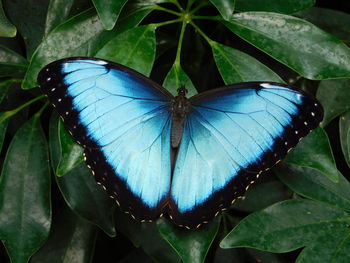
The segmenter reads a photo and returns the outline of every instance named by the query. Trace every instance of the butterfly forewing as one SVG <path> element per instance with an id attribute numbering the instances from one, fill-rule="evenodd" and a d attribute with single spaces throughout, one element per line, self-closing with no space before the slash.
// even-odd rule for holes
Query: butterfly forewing
<path id="1" fill-rule="evenodd" d="M 72 58 L 57 61 L 50 64 L 41 71 L 38 78 L 41 88 L 56 108 L 68 129 L 75 139 L 84 146 L 86 163 L 92 170 L 97 182 L 102 185 L 121 207 L 124 211 L 129 212 L 135 217 L 141 220 L 148 220 L 156 218 L 161 214 L 161 209 L 166 201 L 170 185 L 170 148 L 170 131 L 172 119 L 168 108 L 172 95 L 147 78 L 132 70 L 115 63 L 110 63 L 103 60 L 87 58 Z"/>
<path id="2" fill-rule="evenodd" d="M 192 105 L 191 110 L 185 121 L 184 130 L 174 171 L 171 192 L 170 213 L 177 224 L 193 227 L 213 218 L 219 210 L 228 206 L 236 198 L 242 195 L 254 179 L 262 172 L 268 169 L 283 158 L 292 147 L 304 136 L 317 126 L 322 119 L 323 113 L 322 108 L 317 101 L 308 95 L 291 89 L 281 84 L 273 83 L 245 83 L 229 86 L 197 95 L 190 99 Z"/>

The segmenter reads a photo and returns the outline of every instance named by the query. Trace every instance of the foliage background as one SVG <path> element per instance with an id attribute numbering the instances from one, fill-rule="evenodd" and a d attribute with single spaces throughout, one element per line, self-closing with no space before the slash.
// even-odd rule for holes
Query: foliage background
<path id="1" fill-rule="evenodd" d="M 203 0 L 199 1 L 153 0 L 122 0 L 118 1 L 98 0 L 3 0 L 0 7 L 0 142 L 2 170 L 0 178 L 0 262 L 133 262 L 344 262 L 350 262 L 350 186 L 349 182 L 350 148 L 350 51 L 348 46 L 350 39 L 350 4 L 345 1 L 283 0 Z M 226 212 L 204 227 L 194 231 L 177 228 L 165 220 L 141 224 L 120 213 L 116 206 L 96 184 L 82 161 L 82 149 L 74 143 L 37 87 L 36 79 L 38 71 L 49 62 L 60 58 L 79 55 L 99 57 L 118 62 L 133 68 L 150 77 L 174 93 L 180 85 L 185 85 L 192 94 L 227 84 L 254 80 L 285 82 L 316 95 L 325 108 L 325 117 L 321 125 L 305 138 L 287 157 L 284 162 L 268 172 L 249 189 L 244 200 L 238 201 Z"/>

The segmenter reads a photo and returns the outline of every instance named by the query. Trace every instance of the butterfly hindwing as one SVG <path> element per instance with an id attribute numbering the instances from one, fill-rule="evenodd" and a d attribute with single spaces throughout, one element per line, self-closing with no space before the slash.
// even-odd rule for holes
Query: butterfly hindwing
<path id="1" fill-rule="evenodd" d="M 84 146 L 86 162 L 93 172 L 97 182 L 103 185 L 107 191 L 120 205 L 122 210 L 129 212 L 135 217 L 141 220 L 150 220 L 158 217 L 168 194 L 171 174 L 170 145 L 171 114 L 168 108 L 172 95 L 144 76 L 124 66 L 102 60 L 89 58 L 70 58 L 52 62 L 39 73 L 38 81 L 42 89 L 56 108 L 63 120 L 68 130 L 77 141 Z"/>
<path id="2" fill-rule="evenodd" d="M 191 110 L 185 121 L 184 130 L 174 171 L 171 189 L 170 214 L 177 224 L 193 227 L 211 219 L 223 208 L 227 208 L 235 198 L 242 196 L 246 189 L 261 172 L 268 169 L 283 158 L 291 148 L 295 146 L 299 140 L 317 126 L 322 119 L 323 113 L 322 108 L 316 100 L 301 92 L 293 90 L 281 84 L 273 83 L 245 83 L 225 87 L 196 95 L 190 99 L 192 105 Z"/>

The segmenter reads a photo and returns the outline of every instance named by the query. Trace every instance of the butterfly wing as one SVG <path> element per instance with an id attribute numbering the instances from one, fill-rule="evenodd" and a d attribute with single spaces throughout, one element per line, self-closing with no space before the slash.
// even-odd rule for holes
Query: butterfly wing
<path id="1" fill-rule="evenodd" d="M 252 183 L 261 172 L 268 169 L 283 158 L 290 149 L 296 145 L 300 138 L 306 135 L 319 124 L 323 116 L 323 109 L 316 100 L 302 92 L 293 90 L 281 84 L 273 83 L 245 83 L 225 87 L 196 95 L 190 99 L 192 107 L 185 121 L 183 134 L 175 166 L 171 189 L 170 211 L 169 212 L 175 223 L 193 228 L 201 223 L 209 220 L 217 214 L 219 210 L 229 206 L 234 199 L 243 195 L 248 186 Z"/>
<path id="2" fill-rule="evenodd" d="M 137 72 L 118 64 L 91 58 L 69 58 L 53 62 L 39 72 L 38 81 L 43 91 L 56 108 L 70 133 L 85 149 L 84 153 L 87 165 L 92 169 L 95 178 L 120 205 L 122 210 L 129 212 L 135 217 L 141 220 L 150 220 L 158 217 L 169 192 L 171 172 L 170 155 L 170 143 L 171 115 L 168 108 L 172 95 L 147 78 Z"/>

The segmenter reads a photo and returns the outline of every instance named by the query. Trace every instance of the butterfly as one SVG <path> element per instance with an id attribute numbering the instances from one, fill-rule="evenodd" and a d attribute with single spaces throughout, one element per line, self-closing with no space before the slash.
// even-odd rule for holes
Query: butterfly
<path id="1" fill-rule="evenodd" d="M 84 147 L 84 159 L 94 175 L 97 183 L 102 185 L 124 212 L 141 221 L 150 221 L 166 215 L 177 225 L 189 228 L 194 228 L 208 222 L 235 200 L 243 195 L 248 187 L 260 174 L 280 161 L 300 140 L 319 124 L 323 117 L 323 109 L 319 102 L 311 96 L 301 91 L 297 91 L 283 84 L 270 82 L 249 82 L 230 85 L 200 93 L 188 99 L 185 88 L 179 88 L 177 97 L 148 78 L 126 66 L 100 59 L 84 57 L 76 57 L 55 61 L 43 68 L 38 75 L 38 82 L 41 88 L 62 118 L 66 127 L 76 141 Z"/>

